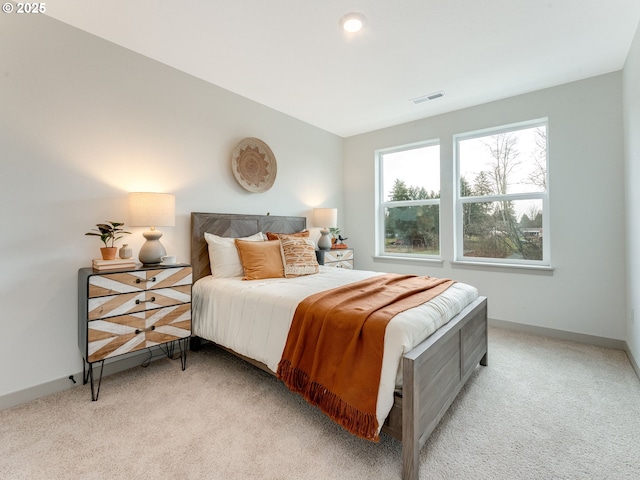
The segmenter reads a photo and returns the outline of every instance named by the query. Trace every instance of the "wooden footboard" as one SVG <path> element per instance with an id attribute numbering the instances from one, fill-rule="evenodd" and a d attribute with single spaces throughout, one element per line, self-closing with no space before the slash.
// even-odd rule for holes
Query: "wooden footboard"
<path id="1" fill-rule="evenodd" d="M 487 301 L 485 297 L 480 297 L 447 324 L 403 357 L 402 426 L 403 461 L 402 476 L 403 480 L 419 480 L 419 454 L 420 450 L 478 364 L 487 365 L 488 358 L 487 331 Z"/>

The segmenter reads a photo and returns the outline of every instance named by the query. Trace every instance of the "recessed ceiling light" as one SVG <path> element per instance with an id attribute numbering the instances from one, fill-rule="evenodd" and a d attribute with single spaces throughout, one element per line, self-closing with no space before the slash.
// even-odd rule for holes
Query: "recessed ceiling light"
<path id="1" fill-rule="evenodd" d="M 340 21 L 340 24 L 343 29 L 348 32 L 353 33 L 360 31 L 363 27 L 365 25 L 366 19 L 363 14 L 357 13 L 350 13 L 343 16 Z"/>

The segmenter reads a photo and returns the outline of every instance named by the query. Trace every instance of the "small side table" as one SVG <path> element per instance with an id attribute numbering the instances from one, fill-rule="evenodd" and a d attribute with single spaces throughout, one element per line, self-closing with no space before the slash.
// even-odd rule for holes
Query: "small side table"
<path id="1" fill-rule="evenodd" d="M 318 262 L 321 265 L 336 268 L 354 269 L 354 250 L 351 248 L 343 248 L 345 249 L 316 250 L 316 254 Z"/>
<path id="2" fill-rule="evenodd" d="M 167 344 L 167 355 L 173 356 L 174 346 L 179 345 L 182 370 L 186 368 L 187 347 L 191 333 L 191 303 L 192 267 L 186 264 L 146 266 L 116 270 L 98 271 L 91 268 L 83 268 L 78 271 L 78 345 L 83 357 L 83 385 L 91 381 L 91 396 L 94 402 L 98 398 L 105 360 L 153 346 Z M 100 375 L 95 386 L 93 368 L 96 363 L 100 365 Z"/>

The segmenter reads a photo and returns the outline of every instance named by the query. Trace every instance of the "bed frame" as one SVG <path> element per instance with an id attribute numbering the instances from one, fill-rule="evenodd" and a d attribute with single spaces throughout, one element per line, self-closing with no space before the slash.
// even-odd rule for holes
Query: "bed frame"
<path id="1" fill-rule="evenodd" d="M 487 322 L 487 298 L 479 297 L 445 325 L 405 355 L 402 360 L 403 376 L 402 394 L 396 394 L 393 408 L 385 422 L 382 431 L 400 440 L 403 446 L 403 457 L 402 480 L 419 480 L 419 452 L 479 363 L 484 366 L 488 365 Z M 211 273 L 207 245 L 204 239 L 204 232 L 227 237 L 244 237 L 260 232 L 272 231 L 282 233 L 296 232 L 306 228 L 306 217 L 203 213 L 191 213 L 191 259 L 194 281 Z M 245 360 L 272 374 L 265 365 L 237 354 Z"/>

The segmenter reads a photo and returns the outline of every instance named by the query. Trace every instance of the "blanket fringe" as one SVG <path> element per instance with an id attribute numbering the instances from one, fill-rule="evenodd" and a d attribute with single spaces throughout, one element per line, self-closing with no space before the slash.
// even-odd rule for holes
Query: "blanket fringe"
<path id="1" fill-rule="evenodd" d="M 349 404 L 322 385 L 311 380 L 307 373 L 292 366 L 291 362 L 287 360 L 281 360 L 278 366 L 277 375 L 291 390 L 302 395 L 307 402 L 318 407 L 334 421 L 350 432 L 362 438 L 375 442 L 379 442 L 378 423 L 376 415 L 364 412 Z"/>

